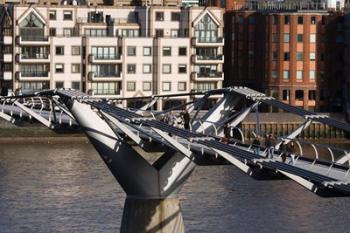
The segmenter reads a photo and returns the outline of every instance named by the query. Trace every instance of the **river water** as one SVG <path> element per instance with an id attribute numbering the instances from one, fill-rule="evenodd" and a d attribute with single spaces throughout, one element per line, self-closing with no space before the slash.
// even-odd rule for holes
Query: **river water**
<path id="1" fill-rule="evenodd" d="M 0 233 L 14 233 L 89 232 L 115 233 L 119 231 L 125 195 L 121 188 L 112 176 L 91 145 L 83 144 L 72 144 L 50 145 L 41 144 L 21 145 L 6 145 L 0 144 Z M 209 166 L 207 167 L 197 167 L 181 192 L 183 215 L 187 232 L 194 233 L 269 232 L 350 232 L 350 197 L 324 198 L 315 195 L 290 180 L 258 181 L 243 174 L 232 166 Z"/>

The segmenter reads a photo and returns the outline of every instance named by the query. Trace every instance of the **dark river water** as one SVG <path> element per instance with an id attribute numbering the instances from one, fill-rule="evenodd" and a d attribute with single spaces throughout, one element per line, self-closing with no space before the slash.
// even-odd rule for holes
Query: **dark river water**
<path id="1" fill-rule="evenodd" d="M 123 191 L 90 145 L 73 144 L 55 145 L 36 144 L 30 145 L 8 145 L 0 144 L 0 232 L 16 233 L 21 232 L 25 233 L 78 232 L 92 232 L 115 233 L 119 231 L 125 195 Z M 197 233 L 248 232 L 292 232 L 350 232 L 350 197 L 328 198 L 318 197 L 290 180 L 261 181 L 255 180 L 243 174 L 232 166 L 213 166 L 209 167 L 197 167 L 182 191 L 181 195 L 183 215 L 187 232 Z"/>

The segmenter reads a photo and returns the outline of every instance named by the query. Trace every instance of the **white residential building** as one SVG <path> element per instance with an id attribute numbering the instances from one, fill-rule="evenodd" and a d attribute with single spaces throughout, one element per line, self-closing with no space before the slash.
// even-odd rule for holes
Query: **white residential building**
<path id="1" fill-rule="evenodd" d="M 79 89 L 93 95 L 107 98 L 118 97 L 128 97 L 161 94 L 170 94 L 221 88 L 223 81 L 223 14 L 222 9 L 214 7 L 198 7 L 182 8 L 174 6 L 135 7 L 131 6 L 120 7 L 102 6 L 94 7 L 86 6 L 60 5 L 54 6 L 17 4 L 13 6 L 3 5 L 2 10 L 0 41 L 0 87 L 5 86 L 24 92 L 49 88 L 70 88 Z M 159 104 L 158 109 L 173 104 L 164 102 Z M 128 106 L 135 104 L 129 101 Z M 190 99 L 182 99 L 179 101 L 187 101 Z"/>

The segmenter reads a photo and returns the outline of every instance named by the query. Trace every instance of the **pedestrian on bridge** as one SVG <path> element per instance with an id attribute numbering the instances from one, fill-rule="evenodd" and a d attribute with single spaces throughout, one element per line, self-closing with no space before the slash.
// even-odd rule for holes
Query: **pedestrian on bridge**
<path id="1" fill-rule="evenodd" d="M 257 155 L 260 155 L 260 148 L 261 144 L 259 138 L 259 137 L 260 136 L 256 135 L 253 141 L 253 146 L 254 150 Z"/>

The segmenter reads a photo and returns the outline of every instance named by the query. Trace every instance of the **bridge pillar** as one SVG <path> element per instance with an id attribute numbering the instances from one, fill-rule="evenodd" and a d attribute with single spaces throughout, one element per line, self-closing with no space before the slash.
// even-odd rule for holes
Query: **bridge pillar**
<path id="1" fill-rule="evenodd" d="M 180 202 L 178 198 L 154 199 L 143 199 L 133 198 L 127 197 L 125 203 L 122 222 L 121 229 L 120 233 L 185 233 L 183 218 L 182 217 Z"/>
<path id="2" fill-rule="evenodd" d="M 122 233 L 184 233 L 184 226 L 178 194 L 185 182 L 188 178 L 195 167 L 194 156 L 188 149 L 180 144 L 166 133 L 158 129 L 152 128 L 155 132 L 172 146 L 166 147 L 165 152 L 161 157 L 152 164 L 149 163 L 136 151 L 110 126 L 110 122 L 103 118 L 103 114 L 92 110 L 89 105 L 75 101 L 70 105 L 70 110 L 76 120 L 84 131 L 95 148 L 109 169 L 126 193 L 127 197 L 125 203 L 121 229 Z"/>

